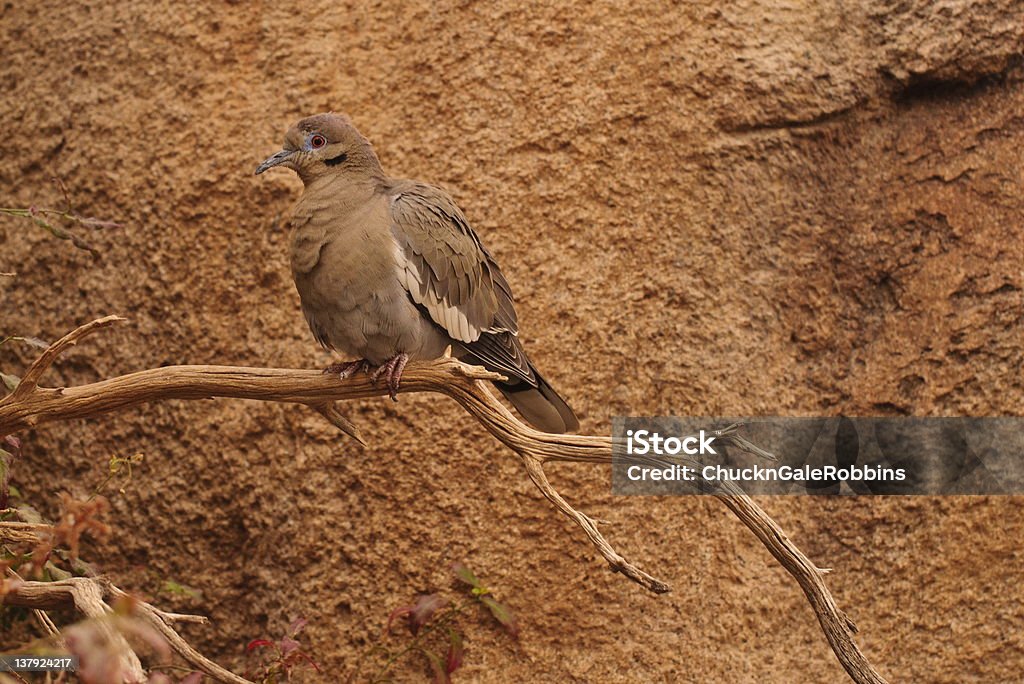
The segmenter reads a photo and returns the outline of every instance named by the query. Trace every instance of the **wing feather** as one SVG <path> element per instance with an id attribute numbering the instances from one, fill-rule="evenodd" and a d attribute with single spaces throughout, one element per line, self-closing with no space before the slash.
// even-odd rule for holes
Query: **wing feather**
<path id="1" fill-rule="evenodd" d="M 438 188 L 414 182 L 397 182 L 392 189 L 391 204 L 392 230 L 399 247 L 398 256 L 401 280 L 412 300 L 424 310 L 433 322 L 487 366 L 510 377 L 536 384 L 536 378 L 517 337 L 518 323 L 511 291 L 507 281 L 453 200 Z"/>

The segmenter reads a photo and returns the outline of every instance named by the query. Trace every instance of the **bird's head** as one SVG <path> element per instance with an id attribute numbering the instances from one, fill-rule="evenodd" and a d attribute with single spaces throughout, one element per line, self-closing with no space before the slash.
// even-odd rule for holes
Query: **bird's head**
<path id="1" fill-rule="evenodd" d="M 262 162 L 254 172 L 258 175 L 273 167 L 280 166 L 295 170 L 306 185 L 320 176 L 343 173 L 358 176 L 372 177 L 382 175 L 380 164 L 369 143 L 343 114 L 326 113 L 312 116 L 301 120 L 290 128 L 286 134 L 283 149 Z"/>

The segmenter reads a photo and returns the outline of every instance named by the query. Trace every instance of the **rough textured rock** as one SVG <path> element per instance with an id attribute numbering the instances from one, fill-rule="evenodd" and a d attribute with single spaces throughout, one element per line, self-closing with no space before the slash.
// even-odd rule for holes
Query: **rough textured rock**
<path id="1" fill-rule="evenodd" d="M 303 115 L 332 108 L 348 112 L 375 143 L 387 170 L 448 186 L 502 265 L 517 293 L 525 341 L 537 363 L 580 411 L 585 431 L 601 433 L 615 414 L 1018 414 L 1022 413 L 1023 15 L 1019 2 L 732 3 L 720 8 L 652 2 L 571 4 L 343 2 L 71 5 L 43 0 L 0 9 L 3 205 L 57 204 L 48 176 L 65 178 L 82 213 L 119 219 L 126 227 L 89 236 L 105 253 L 100 263 L 22 222 L 0 223 L 0 270 L 17 270 L 17 279 L 1 279 L 3 332 L 53 337 L 98 314 L 127 314 L 131 323 L 81 346 L 56 367 L 52 384 L 81 383 L 164 363 L 213 363 L 311 367 L 327 363 L 306 329 L 288 273 L 281 221 L 299 187 L 286 172 L 251 177 L 257 161 L 277 149 L 286 126 Z M 144 453 L 147 459 L 113 509 L 118 538 L 91 552 L 121 584 L 153 595 L 167 577 L 202 589 L 201 601 L 162 596 L 173 607 L 210 613 L 216 628 L 188 631 L 200 647 L 229 666 L 243 667 L 246 640 L 279 632 L 294 614 L 310 618 L 306 643 L 335 680 L 375 638 L 391 609 L 418 591 L 448 585 L 448 564 L 465 559 L 508 601 L 522 620 L 523 637 L 515 647 L 484 624 L 471 630 L 465 681 L 838 681 L 843 676 L 799 590 L 737 521 L 713 500 L 612 498 L 608 473 L 574 466 L 553 474 L 569 498 L 600 519 L 623 551 L 676 586 L 673 593 L 655 598 L 607 571 L 582 536 L 540 498 L 511 457 L 449 402 L 413 396 L 353 404 L 351 414 L 373 441 L 365 452 L 298 407 L 229 401 L 173 402 L 30 434 L 16 481 L 39 503 L 63 487 L 92 488 L 112 454 Z M 837 600 L 859 624 L 863 650 L 892 681 L 1009 681 L 1019 677 L 1024 650 L 1020 501 L 1008 498 L 768 499 L 762 503 L 819 565 L 828 566 Z M 32 353 L 5 345 L 0 365 L 15 371 Z"/>

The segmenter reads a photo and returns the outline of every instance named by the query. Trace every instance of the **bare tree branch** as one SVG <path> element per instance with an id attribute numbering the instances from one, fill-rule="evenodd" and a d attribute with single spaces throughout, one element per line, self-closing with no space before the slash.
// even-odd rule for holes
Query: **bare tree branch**
<path id="1" fill-rule="evenodd" d="M 50 582 L 27 581 L 17 584 L 3 596 L 2 604 L 41 610 L 72 607 L 89 618 L 103 618 L 112 612 L 107 602 L 130 596 L 103 578 L 76 578 Z M 174 621 L 209 622 L 201 616 L 186 616 L 166 613 L 147 603 L 133 599 L 134 615 L 153 628 L 166 639 L 172 649 L 193 667 L 204 672 L 217 681 L 229 684 L 253 684 L 250 680 L 240 677 L 211 661 L 191 647 L 168 623 Z M 118 644 L 125 666 L 125 682 L 146 682 L 147 678 L 137 657 L 122 636 L 113 626 L 98 619 L 97 626 L 105 630 L 113 643 Z"/>
<path id="2" fill-rule="evenodd" d="M 388 395 L 387 388 L 377 388 L 363 373 L 343 381 L 318 371 L 212 366 L 174 366 L 142 371 L 78 387 L 51 389 L 37 386 L 40 377 L 61 352 L 86 335 L 121 319 L 109 316 L 76 329 L 54 344 L 31 366 L 17 390 L 0 402 L 0 436 L 53 421 L 88 417 L 157 400 L 227 397 L 307 404 L 325 416 L 332 424 L 339 425 L 336 401 Z M 544 463 L 566 461 L 608 464 L 612 459 L 612 439 L 604 436 L 556 435 L 540 432 L 520 422 L 479 380 L 494 380 L 502 376 L 445 357 L 431 363 L 410 363 L 403 375 L 401 392 L 438 392 L 455 400 L 496 438 L 520 456 L 528 474 L 547 499 L 581 527 L 613 569 L 657 594 L 669 590 L 669 586 L 636 567 L 615 551 L 599 532 L 594 521 L 568 504 L 547 480 Z M 860 651 L 854 641 L 855 626 L 836 605 L 824 581 L 824 572 L 812 564 L 763 510 L 737 487 L 721 489 L 716 497 L 729 507 L 794 578 L 804 591 L 836 656 L 855 683 L 881 684 L 885 682 Z"/>
<path id="3" fill-rule="evenodd" d="M 71 606 L 86 617 L 97 619 L 96 626 L 103 634 L 107 641 L 113 645 L 120 661 L 125 682 L 140 683 L 147 681 L 147 677 L 138 658 L 121 633 L 111 624 L 101 619 L 113 612 L 104 601 L 104 592 L 100 582 L 86 578 L 71 578 L 52 582 L 40 582 L 30 581 L 20 582 L 4 594 L 2 604 L 41 610 L 45 610 Z"/>
<path id="4" fill-rule="evenodd" d="M 38 545 L 42 540 L 39 534 L 47 534 L 52 532 L 52 526 L 43 524 L 11 521 L 0 521 L 0 543 L 29 544 Z"/>

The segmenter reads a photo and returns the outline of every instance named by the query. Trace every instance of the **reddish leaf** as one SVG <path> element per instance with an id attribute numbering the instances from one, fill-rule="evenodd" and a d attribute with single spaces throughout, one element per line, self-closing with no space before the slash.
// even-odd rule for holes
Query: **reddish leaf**
<path id="1" fill-rule="evenodd" d="M 318 672 L 322 672 L 318 665 L 310 656 L 305 653 L 301 651 L 296 651 L 292 657 L 293 659 L 297 658 L 303 660 L 311 666 Z"/>
<path id="2" fill-rule="evenodd" d="M 201 672 L 192 672 L 180 680 L 179 684 L 200 684 L 205 675 Z"/>
<path id="3" fill-rule="evenodd" d="M 275 646 L 274 642 L 264 639 L 255 639 L 248 644 L 246 648 L 246 652 L 250 652 L 257 648 L 271 647 Z"/>
<path id="4" fill-rule="evenodd" d="M 429 622 L 437 610 L 445 606 L 445 601 L 437 594 L 423 594 L 418 596 L 416 602 L 411 606 L 401 606 L 393 610 L 389 617 L 386 629 L 389 633 L 395 620 L 401 617 L 407 617 L 410 630 L 414 635 L 418 633 L 419 629 Z"/>
<path id="5" fill-rule="evenodd" d="M 302 651 L 300 643 L 290 636 L 284 636 L 277 643 L 266 639 L 257 639 L 250 642 L 246 649 L 247 653 L 257 649 L 271 647 L 270 653 L 265 652 L 260 656 L 261 664 L 261 673 L 253 678 L 259 681 L 290 681 L 291 671 L 297 666 L 307 664 L 320 673 L 320 668 L 309 656 Z M 301 619 L 292 622 L 288 629 L 293 633 L 301 630 L 305 625 L 305 620 Z M 284 680 L 277 680 L 280 675 L 284 675 Z"/>
<path id="6" fill-rule="evenodd" d="M 401 606 L 394 609 L 389 616 L 385 632 L 390 633 L 393 624 L 395 620 L 401 617 L 407 617 L 412 613 L 413 607 L 411 606 Z"/>
<path id="7" fill-rule="evenodd" d="M 429 622 L 435 613 L 446 605 L 446 601 L 437 594 L 425 594 L 419 596 L 416 601 L 409 616 L 409 628 L 413 635 L 416 635 L 421 628 Z"/>
<path id="8" fill-rule="evenodd" d="M 289 637 L 283 637 L 279 644 L 280 651 L 285 656 L 300 648 L 299 642 Z"/>
<path id="9" fill-rule="evenodd" d="M 112 221 L 99 219 L 92 217 L 82 217 L 77 215 L 73 218 L 78 222 L 84 225 L 94 228 L 118 228 L 122 227 L 122 224 Z"/>
<path id="10" fill-rule="evenodd" d="M 481 582 L 469 568 L 464 563 L 455 563 L 452 568 L 457 578 L 464 583 L 474 588 L 478 588 L 481 587 Z"/>
<path id="11" fill-rule="evenodd" d="M 434 675 L 434 680 L 435 684 L 451 684 L 451 679 L 445 668 L 445 665 L 437 655 L 431 653 L 421 649 L 421 651 L 428 660 Z"/>
<path id="12" fill-rule="evenodd" d="M 289 636 L 294 637 L 298 635 L 305 628 L 308 623 L 308 619 L 301 617 L 296 619 L 289 625 L 288 632 Z"/>
<path id="13" fill-rule="evenodd" d="M 488 608 L 492 615 L 510 635 L 517 638 L 519 630 L 517 621 L 508 607 L 489 596 L 485 596 L 480 599 L 483 604 Z"/>
<path id="14" fill-rule="evenodd" d="M 446 655 L 445 668 L 447 675 L 453 673 L 463 664 L 465 652 L 462 636 L 454 630 L 449 630 L 449 637 L 450 643 L 448 651 Z"/>

